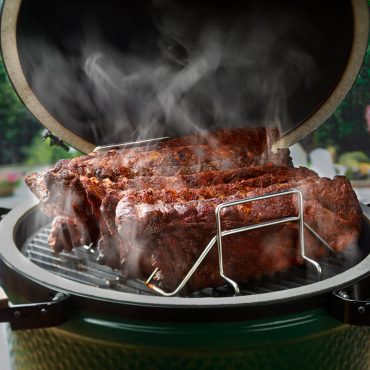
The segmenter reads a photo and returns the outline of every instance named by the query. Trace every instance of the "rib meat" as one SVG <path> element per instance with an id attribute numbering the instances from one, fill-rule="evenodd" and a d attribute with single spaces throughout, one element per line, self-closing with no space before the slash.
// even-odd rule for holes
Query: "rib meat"
<path id="1" fill-rule="evenodd" d="M 134 180 L 130 179 L 116 183 L 109 181 L 100 181 L 95 178 L 80 177 L 89 201 L 95 215 L 100 222 L 101 239 L 100 248 L 104 245 L 104 254 L 108 256 L 113 254 L 111 249 L 116 247 L 116 243 L 107 243 L 102 241 L 107 237 L 112 241 L 112 235 L 117 235 L 117 230 L 115 222 L 116 207 L 122 197 L 127 189 L 170 189 L 189 189 L 188 194 L 191 198 L 192 194 L 196 194 L 196 191 L 191 189 L 203 188 L 207 190 L 208 197 L 217 195 L 222 184 L 230 184 L 227 190 L 230 195 L 239 189 L 239 181 L 244 180 L 243 184 L 252 188 L 264 187 L 277 182 L 286 182 L 293 176 L 300 177 L 304 177 L 316 175 L 314 172 L 305 168 L 296 169 L 284 166 L 273 166 L 271 163 L 263 166 L 255 166 L 225 171 L 208 171 L 191 175 L 176 176 L 168 177 L 161 176 L 153 177 L 138 177 Z M 125 249 L 120 245 L 121 264 L 123 264 L 126 258 Z M 113 267 L 119 267 L 116 263 L 120 260 L 114 259 L 108 259 L 106 263 Z"/>
<path id="2" fill-rule="evenodd" d="M 333 180 L 313 176 L 306 178 L 292 176 L 289 181 L 281 183 L 276 182 L 266 187 L 250 187 L 247 180 L 234 184 L 216 186 L 216 195 L 209 188 L 173 190 L 141 191 L 127 190 L 119 203 L 116 212 L 116 223 L 120 235 L 124 238 L 127 258 L 126 265 L 132 269 L 133 274 L 149 276 L 156 267 L 158 270 L 154 278 L 157 283 L 166 289 L 174 289 L 180 282 L 216 232 L 215 211 L 216 206 L 224 202 L 292 189 L 302 190 L 304 197 L 304 220 L 325 239 L 336 251 L 340 251 L 352 243 L 356 243 L 361 227 L 361 214 L 357 199 L 348 180 L 343 177 L 337 177 Z M 224 243 L 224 258 L 225 272 L 232 278 L 238 281 L 253 277 L 272 273 L 302 262 L 297 243 L 297 224 L 292 223 L 286 225 L 251 231 L 247 233 L 226 237 Z M 264 200 L 225 209 L 222 215 L 223 229 L 230 229 L 280 218 L 297 215 L 297 197 L 293 195 Z M 198 269 L 187 286 L 190 291 L 221 284 L 222 280 L 218 272 L 217 255 L 213 252 Z M 308 256 L 319 258 L 326 250 L 306 231 L 305 238 Z"/>
<path id="3" fill-rule="evenodd" d="M 165 141 L 153 147 L 112 150 L 101 153 L 93 153 L 70 160 L 61 160 L 53 167 L 39 173 L 28 176 L 26 182 L 30 188 L 40 200 L 40 205 L 43 212 L 52 217 L 64 216 L 77 220 L 80 225 L 84 225 L 90 239 L 96 242 L 102 236 L 101 227 L 104 228 L 105 222 L 96 217 L 96 209 L 100 207 L 94 200 L 94 194 L 86 191 L 86 185 L 82 184 L 81 178 L 94 178 L 100 181 L 108 180 L 115 184 L 119 182 L 122 186 L 126 181 L 129 188 L 137 178 L 145 178 L 185 176 L 200 173 L 206 171 L 219 171 L 242 167 L 246 165 L 259 164 L 269 161 L 275 164 L 292 165 L 288 150 L 283 150 L 273 155 L 269 149 L 278 136 L 278 131 L 274 129 L 222 129 L 209 134 L 204 133 Z M 57 251 L 60 247 L 56 241 L 53 245 Z"/>
<path id="4" fill-rule="evenodd" d="M 25 181 L 40 200 L 41 210 L 54 218 L 49 243 L 57 252 L 64 250 L 69 251 L 80 244 L 92 242 L 98 246 L 101 262 L 114 268 L 120 268 L 123 276 L 145 279 L 157 268 L 154 281 L 164 289 L 174 289 L 194 263 L 216 232 L 215 207 L 224 202 L 293 189 L 301 190 L 304 197 L 304 220 L 325 239 L 335 250 L 340 251 L 357 240 L 361 227 L 361 214 L 358 202 L 347 178 L 337 177 L 332 180 L 321 178 L 314 172 L 305 168 L 293 168 L 287 149 L 271 154 L 271 144 L 279 137 L 276 129 L 225 129 L 211 133 L 194 135 L 165 141 L 153 147 L 124 149 L 95 153 L 70 160 L 59 161 L 54 167 L 40 173 L 31 175 Z M 275 272 L 303 262 L 298 246 L 298 225 L 291 222 L 224 238 L 224 268 L 226 274 L 237 281 Z M 290 195 L 223 209 L 222 224 L 224 230 L 297 214 L 297 198 Z M 189 291 L 220 285 L 223 281 L 218 272 L 218 258 L 215 248 L 206 258 L 187 285 Z M 326 250 L 309 232 L 304 232 L 308 256 L 319 258 Z"/>

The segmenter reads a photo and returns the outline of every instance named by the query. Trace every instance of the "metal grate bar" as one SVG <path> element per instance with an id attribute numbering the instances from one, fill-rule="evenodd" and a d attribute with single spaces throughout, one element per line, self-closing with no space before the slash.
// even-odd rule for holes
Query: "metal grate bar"
<path id="1" fill-rule="evenodd" d="M 69 253 L 63 252 L 56 254 L 49 246 L 47 241 L 50 230 L 50 225 L 46 225 L 32 236 L 22 247 L 22 253 L 34 263 L 42 268 L 52 272 L 56 275 L 84 284 L 130 293 L 146 295 L 156 294 L 140 280 L 123 280 L 120 271 L 111 269 L 110 267 L 98 264 L 96 258 L 98 254 L 96 250 L 87 246 L 82 246 Z M 239 283 L 240 295 L 250 295 L 268 293 L 274 291 L 290 289 L 317 282 L 315 271 L 309 269 L 305 266 L 294 266 L 287 270 L 270 276 L 266 276 Z M 342 252 L 325 256 L 319 262 L 322 269 L 322 278 L 324 279 L 338 274 L 353 266 L 361 259 L 356 252 L 356 246 L 348 248 Z M 208 288 L 192 293 L 189 297 L 225 297 L 233 294 L 233 289 L 226 284 L 217 288 Z"/>
<path id="2" fill-rule="evenodd" d="M 70 253 L 64 252 L 57 254 L 48 245 L 48 237 L 51 229 L 49 224 L 41 229 L 28 240 L 22 248 L 22 252 L 30 261 L 43 268 L 54 273 L 59 276 L 81 283 L 106 289 L 113 289 L 129 293 L 153 295 L 153 292 L 148 289 L 142 281 L 132 280 L 123 281 L 121 274 L 118 270 L 114 270 L 107 266 L 101 265 L 96 262 L 96 257 L 98 254 L 96 250 L 87 246 L 83 246 L 76 248 Z"/>

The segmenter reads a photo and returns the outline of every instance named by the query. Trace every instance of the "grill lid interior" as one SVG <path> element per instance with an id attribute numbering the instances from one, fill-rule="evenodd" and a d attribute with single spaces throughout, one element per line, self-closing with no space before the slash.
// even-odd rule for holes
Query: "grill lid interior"
<path id="1" fill-rule="evenodd" d="M 171 96 L 182 108 L 187 107 L 187 113 L 195 113 L 197 125 L 207 129 L 245 124 L 268 124 L 279 116 L 283 133 L 289 136 L 284 146 L 294 143 L 321 124 L 342 100 L 358 73 L 367 44 L 367 2 L 363 0 L 340 0 L 333 2 L 284 0 L 277 2 L 254 0 L 229 3 L 222 1 L 144 1 L 136 2 L 98 1 L 74 1 L 52 2 L 45 0 L 5 0 L 2 17 L 1 39 L 5 64 L 15 88 L 22 99 L 39 121 L 56 135 L 78 149 L 88 152 L 98 145 L 135 141 L 141 139 L 189 133 L 193 127 L 177 121 L 182 114 L 168 114 L 168 106 L 163 112 L 157 103 L 154 112 L 146 112 L 146 108 L 153 105 L 152 97 L 162 96 L 157 83 L 147 86 L 153 73 L 140 77 L 146 86 L 136 86 L 138 71 L 132 66 L 154 67 L 147 62 L 156 61 L 176 76 L 182 77 L 198 54 L 204 36 L 212 34 L 210 45 L 216 40 L 221 49 L 207 50 L 212 71 L 180 94 Z M 128 79 L 134 90 L 114 84 L 123 80 L 123 76 L 136 77 Z M 284 97 L 268 115 L 265 109 L 279 97 Z M 97 80 L 90 78 L 91 66 L 95 66 Z M 257 89 L 252 88 L 255 76 L 261 76 Z M 113 77 L 100 73 L 109 70 L 119 73 Z M 114 86 L 98 98 L 102 88 L 113 85 Z M 222 112 L 212 112 L 215 106 L 228 108 Z M 175 99 L 179 96 L 187 99 L 185 105 Z M 252 106 L 239 105 L 239 101 L 252 102 Z M 280 75 L 277 82 L 264 79 Z M 155 118 L 148 130 L 148 117 Z M 266 82 L 270 82 L 265 90 L 260 88 Z M 238 86 L 245 77 L 246 84 Z M 283 86 L 284 91 L 275 91 Z M 213 101 L 218 95 L 221 100 Z M 173 86 L 170 78 L 168 86 Z"/>

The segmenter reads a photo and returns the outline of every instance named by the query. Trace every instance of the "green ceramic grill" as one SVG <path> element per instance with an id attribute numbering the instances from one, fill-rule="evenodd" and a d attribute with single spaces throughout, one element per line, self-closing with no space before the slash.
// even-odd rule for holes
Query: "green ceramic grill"
<path id="1" fill-rule="evenodd" d="M 348 247 L 343 253 L 327 256 L 318 261 L 322 269 L 321 277 L 308 265 L 294 267 L 281 273 L 241 283 L 238 296 L 228 285 L 196 292 L 188 296 L 160 296 L 139 280 L 123 280 L 119 273 L 96 262 L 96 249 L 87 246 L 75 249 L 73 253 L 53 254 L 46 243 L 51 221 L 41 214 L 34 201 L 8 212 L 0 223 L 0 283 L 6 294 L 0 295 L 0 321 L 9 322 L 9 342 L 14 369 L 317 369 L 369 369 L 370 329 L 370 209 L 363 204 L 363 229 L 358 245 Z M 156 59 L 166 45 L 166 59 L 181 69 L 190 56 L 175 37 L 163 40 L 158 24 L 175 13 L 176 23 L 197 33 L 202 25 L 221 20 L 223 27 L 238 24 L 242 32 L 248 33 L 248 20 L 254 19 L 261 29 L 256 38 L 275 27 L 277 34 L 282 23 L 272 21 L 284 17 L 298 19 L 299 29 L 293 28 L 293 41 L 315 58 L 319 72 L 309 85 L 301 84 L 287 99 L 288 118 L 282 128 L 283 136 L 275 145 L 275 149 L 292 145 L 324 121 L 346 95 L 358 73 L 367 46 L 368 28 L 368 2 L 361 0 L 341 0 L 324 4 L 318 1 L 243 1 L 226 4 L 221 1 L 148 1 L 129 2 L 107 1 L 51 2 L 44 0 L 5 0 L 2 11 L 1 36 L 3 58 L 10 78 L 19 96 L 48 132 L 54 143 L 61 145 L 65 142 L 86 153 L 101 145 L 137 140 L 135 127 L 110 133 L 102 110 L 92 110 L 77 99 L 82 96 L 94 97 L 78 77 L 83 45 L 93 45 L 102 37 L 111 46 L 103 51 L 118 65 L 122 53 Z M 142 139 L 183 134 L 180 129 L 165 123 L 158 132 L 148 132 Z M 62 68 L 42 70 L 49 84 L 41 84 L 33 77 L 41 71 L 43 58 Z M 64 86 L 73 86 L 63 104 L 55 104 L 61 97 L 58 83 L 62 79 Z M 256 106 L 252 113 L 255 123 L 262 119 L 260 107 Z M 207 129 L 218 124 L 206 117 Z M 65 109 L 73 109 L 73 121 Z M 267 102 L 262 96 L 261 106 Z"/>
<path id="2" fill-rule="evenodd" d="M 370 212 L 368 206 L 363 206 L 364 226 L 360 241 L 360 251 L 349 248 L 345 254 L 320 261 L 323 271 L 322 281 L 316 281 L 316 274 L 304 268 L 296 268 L 258 282 L 241 285 L 241 294 L 233 297 L 233 291 L 226 287 L 194 293 L 191 297 L 163 297 L 154 295 L 139 281 L 119 281 L 119 275 L 99 265 L 89 258 L 88 251 L 81 249 L 77 255 L 63 254 L 57 257 L 50 252 L 46 241 L 49 224 L 40 214 L 36 204 L 26 204 L 9 212 L 0 224 L 1 240 L 1 280 L 13 305 L 8 306 L 4 297 L 1 301 L 0 320 L 10 322 L 9 340 L 13 364 L 15 369 L 115 369 L 178 369 L 206 368 L 279 369 L 313 368 L 346 369 L 350 368 L 367 369 L 369 365 L 370 315 L 369 305 L 370 237 Z"/>

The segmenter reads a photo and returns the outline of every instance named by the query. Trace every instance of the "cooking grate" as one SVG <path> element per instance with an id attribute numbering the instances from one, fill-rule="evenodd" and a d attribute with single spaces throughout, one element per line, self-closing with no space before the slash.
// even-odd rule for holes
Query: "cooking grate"
<path id="1" fill-rule="evenodd" d="M 98 253 L 93 247 L 83 246 L 68 253 L 64 252 L 57 254 L 52 251 L 47 242 L 51 227 L 48 225 L 41 228 L 26 241 L 22 248 L 22 253 L 31 261 L 42 268 L 59 276 L 81 283 L 105 289 L 111 289 L 128 293 L 154 295 L 154 291 L 146 286 L 144 281 L 128 279 L 123 281 L 120 271 L 98 264 L 96 260 Z M 317 282 L 317 272 L 308 266 L 304 265 L 297 267 L 293 267 L 285 271 L 266 276 L 239 284 L 241 295 L 259 294 L 294 288 Z M 326 279 L 336 275 L 350 268 L 359 262 L 363 257 L 356 246 L 351 246 L 341 253 L 330 254 L 318 261 L 322 269 L 321 280 Z M 209 288 L 193 293 L 190 297 L 221 297 L 233 295 L 234 291 L 230 286 L 225 285 L 217 288 Z"/>

